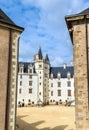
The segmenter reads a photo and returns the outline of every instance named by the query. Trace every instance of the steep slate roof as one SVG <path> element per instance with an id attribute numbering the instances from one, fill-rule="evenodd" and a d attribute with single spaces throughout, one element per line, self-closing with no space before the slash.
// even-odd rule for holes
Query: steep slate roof
<path id="1" fill-rule="evenodd" d="M 79 13 L 81 15 L 89 14 L 89 8 L 86 9 Z"/>
<path id="2" fill-rule="evenodd" d="M 17 25 L 4 13 L 0 8 L 0 21 L 14 25 Z"/>
<path id="3" fill-rule="evenodd" d="M 50 75 L 52 73 L 53 74 L 53 78 L 57 78 L 57 75 L 60 71 L 61 75 L 61 78 L 67 78 L 67 73 L 70 72 L 72 78 L 73 78 L 74 72 L 74 67 L 72 66 L 73 67 L 67 66 L 64 70 L 64 67 L 51 67 L 50 70 Z"/>
<path id="4" fill-rule="evenodd" d="M 64 67 L 50 67 L 50 77 L 52 72 L 53 76 L 53 78 L 57 78 L 57 75 L 60 71 L 61 75 L 61 78 L 67 78 L 67 73 L 70 72 L 72 78 L 73 78 L 74 72 L 74 67 L 72 66 L 67 66 L 64 70 Z M 35 70 L 34 63 L 30 62 L 21 62 L 17 63 L 19 64 L 18 67 L 20 66 L 19 65 L 21 64 L 25 65 L 24 66 L 24 73 L 28 73 L 28 65 L 32 65 L 34 69 L 34 73 L 36 73 Z M 19 68 L 18 68 L 18 73 L 19 72 Z"/>
<path id="5" fill-rule="evenodd" d="M 86 9 L 81 12 L 77 14 L 71 15 L 66 16 L 65 19 L 73 17 L 82 16 L 89 14 L 89 8 Z"/>
<path id="6" fill-rule="evenodd" d="M 74 32 L 70 29 L 72 29 L 72 22 L 76 20 L 84 19 L 85 14 L 86 15 L 89 15 L 89 8 L 86 9 L 81 12 L 77 14 L 71 15 L 66 16 L 65 18 L 67 26 L 70 31 L 69 32 L 72 43 L 73 45 L 73 33 L 71 32 Z"/>
<path id="7" fill-rule="evenodd" d="M 34 73 L 35 72 L 34 63 L 30 62 L 20 62 L 18 63 L 19 65 L 17 66 L 19 67 L 20 63 L 21 64 L 25 65 L 24 66 L 24 73 L 28 73 L 28 65 L 32 65 L 34 69 Z M 19 72 L 19 68 L 18 68 L 18 73 Z"/>
<path id="8" fill-rule="evenodd" d="M 45 60 L 49 62 L 49 58 L 47 53 L 45 59 Z"/>
<path id="9" fill-rule="evenodd" d="M 23 30 L 25 29 L 21 27 L 16 25 L 4 12 L 0 9 L 0 22 L 8 25 L 13 26 L 22 30 Z"/>
<path id="10" fill-rule="evenodd" d="M 39 59 L 43 59 L 41 48 L 40 46 L 38 53 L 39 57 Z"/>

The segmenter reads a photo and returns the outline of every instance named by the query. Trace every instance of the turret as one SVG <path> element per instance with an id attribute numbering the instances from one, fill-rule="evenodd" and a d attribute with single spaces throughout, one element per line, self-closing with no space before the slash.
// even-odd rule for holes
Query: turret
<path id="1" fill-rule="evenodd" d="M 38 60 L 42 60 L 43 59 L 41 47 L 39 47 L 38 54 L 35 54 L 34 57 L 34 61 Z"/>
<path id="2" fill-rule="evenodd" d="M 46 54 L 45 59 L 45 61 L 50 62 L 49 59 L 48 54 Z"/>
<path id="3" fill-rule="evenodd" d="M 43 59 L 41 48 L 40 46 L 39 49 L 38 53 L 39 59 Z"/>

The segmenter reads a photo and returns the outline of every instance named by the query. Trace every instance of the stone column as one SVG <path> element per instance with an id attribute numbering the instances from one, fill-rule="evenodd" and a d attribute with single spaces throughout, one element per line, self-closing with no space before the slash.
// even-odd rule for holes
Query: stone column
<path id="1" fill-rule="evenodd" d="M 12 23 L 12 24 L 8 22 L 13 22 L 9 20 L 11 19 L 7 19 L 3 22 L 2 23 L 2 19 L 0 19 L 0 130 L 15 130 L 16 111 L 16 96 L 17 82 L 16 84 L 17 78 L 18 60 L 18 55 L 19 37 L 20 35 L 23 30 L 24 29 L 20 27 Z M 3 12 L 3 15 L 0 9 L 0 15 L 5 18 L 7 17 Z"/>
<path id="2" fill-rule="evenodd" d="M 75 85 L 74 83 L 75 89 L 75 93 L 76 101 L 75 108 L 76 106 L 75 112 L 76 110 L 76 117 L 75 115 L 76 121 L 76 128 L 83 130 L 89 128 L 88 111 L 88 83 L 87 61 L 87 48 L 88 50 L 86 43 L 86 28 L 85 24 L 79 24 L 81 25 L 77 25 L 73 26 L 73 35 L 74 51 L 74 75 L 75 73 L 74 77 Z"/>
<path id="3" fill-rule="evenodd" d="M 89 66 L 88 55 L 89 37 L 88 33 L 89 31 L 89 27 L 88 18 L 86 24 L 86 17 L 84 16 L 75 15 L 77 16 L 66 17 L 66 19 L 70 35 L 73 43 L 74 53 L 74 79 L 75 95 L 75 118 L 76 126 L 76 130 L 89 130 L 89 80 Z"/>

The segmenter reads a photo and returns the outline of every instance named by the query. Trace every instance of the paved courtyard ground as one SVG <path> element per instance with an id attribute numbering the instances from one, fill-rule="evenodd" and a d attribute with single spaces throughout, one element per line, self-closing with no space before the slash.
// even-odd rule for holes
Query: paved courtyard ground
<path id="1" fill-rule="evenodd" d="M 17 111 L 17 123 L 16 128 L 17 126 L 16 130 L 75 130 L 75 108 L 73 107 L 57 106 L 48 106 L 44 107 L 28 107 L 18 108 Z"/>

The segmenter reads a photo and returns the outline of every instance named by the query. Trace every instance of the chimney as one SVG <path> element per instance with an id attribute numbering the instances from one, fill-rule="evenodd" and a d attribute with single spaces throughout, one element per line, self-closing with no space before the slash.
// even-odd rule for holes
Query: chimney
<path id="1" fill-rule="evenodd" d="M 63 66 L 65 70 L 67 65 L 65 63 L 64 62 Z"/>
<path id="2" fill-rule="evenodd" d="M 70 66 L 73 66 L 73 61 L 71 59 L 70 64 Z"/>

